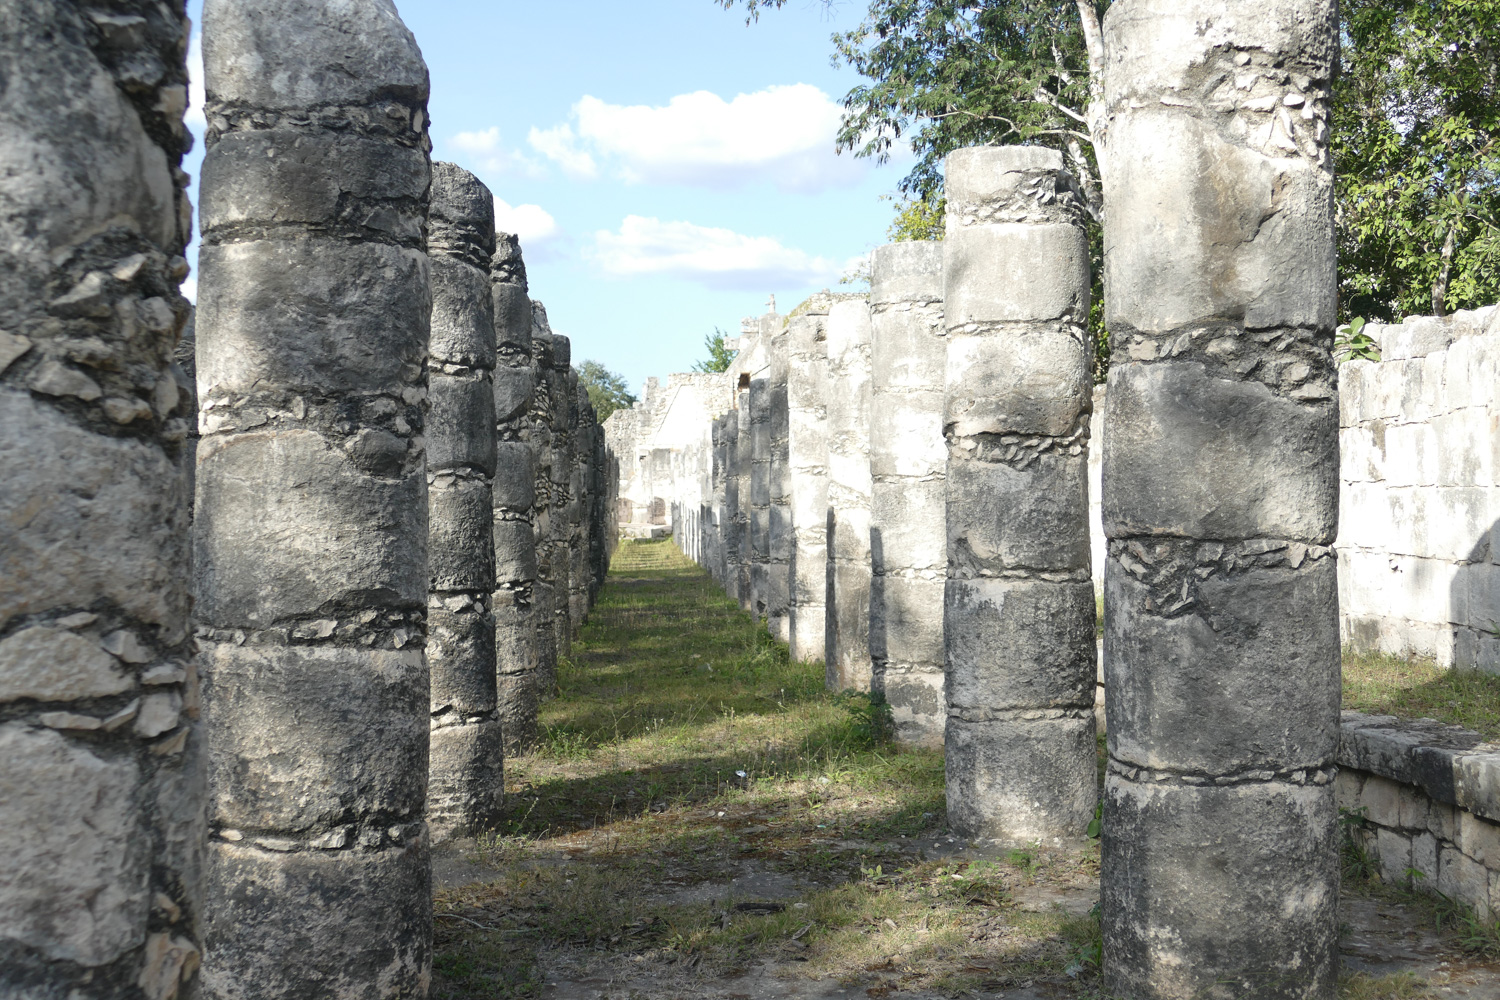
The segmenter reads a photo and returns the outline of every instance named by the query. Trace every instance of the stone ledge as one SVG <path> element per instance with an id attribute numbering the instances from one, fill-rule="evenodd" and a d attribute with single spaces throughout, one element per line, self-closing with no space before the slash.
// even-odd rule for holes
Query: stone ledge
<path id="1" fill-rule="evenodd" d="M 1342 767 L 1366 772 L 1420 788 L 1429 798 L 1491 820 L 1500 821 L 1500 743 L 1486 742 L 1480 734 L 1433 720 L 1401 720 L 1393 716 L 1374 716 L 1354 711 L 1343 711 L 1337 762 Z"/>

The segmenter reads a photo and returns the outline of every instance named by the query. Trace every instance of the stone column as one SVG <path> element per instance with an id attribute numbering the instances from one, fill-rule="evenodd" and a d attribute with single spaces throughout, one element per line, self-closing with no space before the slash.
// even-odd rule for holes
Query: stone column
<path id="1" fill-rule="evenodd" d="M 573 403 L 572 436 L 572 472 L 570 478 L 573 494 L 570 505 L 570 570 L 569 619 L 575 637 L 587 617 L 588 570 L 587 549 L 586 488 L 589 472 L 589 455 L 587 447 L 589 401 L 585 389 L 578 384 L 577 372 L 570 370 L 569 379 Z"/>
<path id="2" fill-rule="evenodd" d="M 765 596 L 767 627 L 773 636 L 783 642 L 790 643 L 790 592 L 791 558 L 794 542 L 791 505 L 789 447 L 790 434 L 788 385 L 790 356 L 790 339 L 785 318 L 773 315 L 762 318 L 765 340 L 768 347 L 767 396 L 767 415 L 769 446 L 768 475 L 768 528 Z"/>
<path id="3" fill-rule="evenodd" d="M 1339 49 L 1334 1 L 1122 0 L 1106 19 L 1111 166 L 1106 175 L 1106 310 L 1114 357 L 1106 400 L 1103 513 L 1107 538 L 1105 659 L 1109 745 L 1103 840 L 1104 970 L 1110 992 L 1141 998 L 1330 998 L 1337 976 L 1338 822 L 1333 786 L 1341 695 L 1335 540 L 1339 497 L 1337 382 L 1331 355 L 1336 305 L 1332 162 L 1328 150 L 1329 93 Z"/>
<path id="4" fill-rule="evenodd" d="M 527 295 L 526 273 L 521 249 L 515 235 L 497 233 L 497 249 L 490 275 L 497 350 L 494 391 L 497 438 L 497 460 L 494 487 L 493 542 L 496 559 L 496 585 L 492 603 L 495 622 L 495 667 L 499 711 L 507 754 L 520 755 L 535 743 L 538 706 L 542 696 L 537 633 L 537 549 L 532 520 L 537 493 L 536 458 L 531 440 L 534 373 L 532 365 L 532 304 Z"/>
<path id="5" fill-rule="evenodd" d="M 822 661 L 825 650 L 827 575 L 828 446 L 827 427 L 827 326 L 831 297 L 819 295 L 805 312 L 789 323 L 788 409 L 789 413 L 788 464 L 793 544 L 789 569 L 790 605 L 789 633 L 792 659 L 803 662 Z"/>
<path id="6" fill-rule="evenodd" d="M 942 434 L 943 385 L 947 351 L 943 315 L 943 248 L 940 242 L 918 241 L 878 247 L 872 258 L 871 311 L 872 361 L 870 445 L 872 484 L 870 651 L 873 663 L 873 685 L 889 702 L 900 740 L 931 745 L 942 744 L 947 711 L 944 694 L 943 595 L 946 572 L 945 493 L 946 446 Z"/>
<path id="7" fill-rule="evenodd" d="M 714 579 L 723 588 L 727 588 L 727 524 L 726 503 L 729 472 L 729 439 L 728 435 L 729 415 L 720 414 L 713 421 L 713 474 L 711 550 L 710 568 Z"/>
<path id="8" fill-rule="evenodd" d="M 572 518 L 574 464 L 572 450 L 572 437 L 569 425 L 573 399 L 569 383 L 571 351 L 569 338 L 554 333 L 552 339 L 552 367 L 549 394 L 552 439 L 550 540 L 553 587 L 553 631 L 558 657 L 566 657 L 570 651 L 573 635 L 569 613 L 569 599 L 571 591 L 571 563 L 569 547 Z"/>
<path id="9" fill-rule="evenodd" d="M 749 573 L 750 611 L 757 620 L 768 624 L 769 597 L 767 593 L 771 527 L 771 463 L 770 368 L 766 367 L 752 373 L 748 390 L 750 431 L 750 505 L 748 513 L 748 534 L 750 545 Z"/>
<path id="10" fill-rule="evenodd" d="M 489 274 L 495 247 L 493 195 L 476 177 L 451 163 L 436 163 L 433 168 L 428 233 L 433 302 L 431 343 L 428 364 L 430 407 L 426 439 L 429 522 L 428 662 L 431 675 L 431 745 L 427 816 L 434 841 L 476 834 L 494 826 L 503 804 L 503 740 L 496 695 L 495 622 L 490 603 L 495 586 L 492 485 L 497 455 L 494 378 L 496 334 Z"/>
<path id="11" fill-rule="evenodd" d="M 736 602 L 740 600 L 739 586 L 741 570 L 741 530 L 739 440 L 740 412 L 736 407 L 722 417 L 725 462 L 724 497 L 721 518 L 724 570 L 722 584 L 727 596 Z"/>
<path id="12" fill-rule="evenodd" d="M 557 644 L 555 629 L 555 575 L 552 519 L 554 515 L 552 473 L 553 456 L 552 397 L 555 386 L 553 367 L 553 336 L 543 303 L 532 300 L 532 356 L 534 373 L 530 435 L 536 475 L 534 495 L 533 533 L 537 568 L 532 609 L 537 652 L 536 689 L 541 700 L 549 699 L 556 688 Z"/>
<path id="13" fill-rule="evenodd" d="M 0 52 L 8 85 L 0 90 L 0 157 L 6 162 L 0 192 L 0 827 L 8 833 L 0 861 L 0 993 L 8 997 L 108 998 L 167 994 L 192 980 L 199 963 L 203 787 L 196 658 L 188 629 L 189 409 L 173 373 L 173 353 L 192 309 L 179 292 L 192 213 L 177 166 L 192 140 L 183 126 L 187 24 L 180 7 L 125 3 L 106 12 L 64 0 L 7 3 L 0 15 Z"/>
<path id="14" fill-rule="evenodd" d="M 737 418 L 735 463 L 736 487 L 735 523 L 732 529 L 736 540 L 736 551 L 738 555 L 736 593 L 741 608 L 754 614 L 754 540 L 752 528 L 754 509 L 754 444 L 755 428 L 751 403 L 753 376 L 748 372 L 741 376 L 741 388 L 737 390 Z"/>
<path id="15" fill-rule="evenodd" d="M 944 428 L 947 439 L 947 582 L 944 626 L 947 672 L 946 780 L 949 824 L 961 836 L 1013 843 L 1082 841 L 1098 802 L 1095 724 L 1095 606 L 1090 564 L 1086 450 L 1091 410 L 1090 273 L 1083 201 L 1058 152 L 1042 147 L 978 147 L 951 153 L 946 164 L 945 319 L 948 335 Z"/>
<path id="16" fill-rule="evenodd" d="M 870 690 L 872 669 L 869 648 L 871 573 L 871 502 L 870 429 L 871 337 L 870 308 L 867 298 L 837 302 L 830 309 L 827 328 L 828 376 L 827 392 L 828 488 L 828 591 L 826 611 L 826 681 L 831 690 Z"/>
<path id="17" fill-rule="evenodd" d="M 195 586 L 204 671 L 210 775 L 205 986 L 209 997 L 407 998 L 425 991 L 431 968 L 432 911 L 426 806 L 429 741 L 429 677 L 424 651 L 428 586 L 425 430 L 431 297 L 424 231 L 430 174 L 426 111 L 428 76 L 417 45 L 388 0 L 349 0 L 336 11 L 307 1 L 208 0 L 203 17 L 208 131 L 204 168 L 197 374 L 202 412 L 195 524 Z"/>

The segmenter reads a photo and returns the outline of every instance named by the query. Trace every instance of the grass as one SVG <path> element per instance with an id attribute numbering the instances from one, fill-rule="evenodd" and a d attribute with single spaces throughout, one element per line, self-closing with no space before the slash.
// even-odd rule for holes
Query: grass
<path id="1" fill-rule="evenodd" d="M 1462 670 L 1446 669 L 1429 660 L 1345 651 L 1343 665 L 1343 704 L 1346 709 L 1410 718 L 1429 718 L 1477 731 L 1489 739 L 1500 740 L 1500 676 Z"/>

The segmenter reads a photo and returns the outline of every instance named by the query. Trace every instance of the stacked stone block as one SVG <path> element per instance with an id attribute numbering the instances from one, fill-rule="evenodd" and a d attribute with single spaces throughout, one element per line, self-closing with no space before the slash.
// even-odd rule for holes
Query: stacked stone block
<path id="1" fill-rule="evenodd" d="M 532 303 L 528 296 L 525 266 L 519 242 L 513 234 L 497 234 L 497 248 L 491 271 L 491 293 L 497 345 L 497 365 L 493 379 L 498 457 L 494 484 L 493 543 L 496 560 L 496 586 L 492 601 L 495 624 L 495 668 L 499 711 L 507 753 L 518 754 L 530 748 L 535 741 L 538 709 L 544 686 L 540 675 L 537 626 L 537 548 L 533 524 L 533 508 L 537 495 L 536 456 L 531 442 L 534 371 L 532 364 Z"/>
<path id="2" fill-rule="evenodd" d="M 837 301 L 829 311 L 826 339 L 828 362 L 827 389 L 828 507 L 827 518 L 826 681 L 831 690 L 870 690 L 872 673 L 869 645 L 871 579 L 871 500 L 870 441 L 871 328 L 869 299 Z"/>
<path id="3" fill-rule="evenodd" d="M 496 686 L 496 627 L 491 602 L 496 587 L 493 483 L 498 455 L 495 403 L 496 329 L 490 275 L 495 246 L 493 195 L 476 177 L 449 163 L 434 164 L 428 232 L 433 302 L 431 342 L 428 363 L 430 403 L 427 440 L 429 511 L 428 663 L 431 676 L 431 736 L 428 819 L 434 841 L 484 832 L 495 824 L 503 802 L 503 741 Z"/>
<path id="4" fill-rule="evenodd" d="M 735 482 L 734 522 L 731 527 L 737 558 L 735 591 L 742 609 L 755 613 L 754 592 L 755 534 L 753 528 L 755 516 L 755 416 L 752 406 L 754 380 L 752 374 L 741 375 L 742 388 L 737 388 L 735 448 L 734 456 Z"/>
<path id="5" fill-rule="evenodd" d="M 1109 743 L 1103 838 L 1104 967 L 1108 991 L 1138 998 L 1333 997 L 1337 973 L 1338 822 L 1333 790 L 1341 694 L 1336 570 L 1332 549 L 1338 516 L 1338 405 L 1331 349 L 1336 315 L 1332 164 L 1328 146 L 1330 88 L 1339 46 L 1333 0 L 1227 4 L 1205 0 L 1121 0 L 1106 15 L 1106 98 L 1111 127 L 1106 185 L 1106 320 L 1114 340 L 1106 407 L 1102 510 L 1107 537 L 1105 660 Z"/>
<path id="6" fill-rule="evenodd" d="M 430 685 L 424 649 L 428 588 L 425 432 L 431 294 L 424 233 L 428 195 L 427 72 L 415 42 L 388 0 L 350 0 L 336 9 L 304 1 L 207 0 L 204 17 L 208 150 L 203 173 L 202 279 L 197 321 L 199 393 L 203 434 L 198 453 L 195 571 L 210 762 L 205 985 L 209 996 L 412 997 L 425 991 L 431 968 L 432 912 L 426 807 Z"/>
<path id="7" fill-rule="evenodd" d="M 552 338 L 552 363 L 548 392 L 550 415 L 552 458 L 550 468 L 551 515 L 549 522 L 550 565 L 553 583 L 553 633 L 557 657 L 566 657 L 570 651 L 573 633 L 569 612 L 571 570 L 570 543 L 573 518 L 574 457 L 570 423 L 575 394 L 569 384 L 571 354 L 570 339 L 555 333 Z"/>
<path id="8" fill-rule="evenodd" d="M 825 296 L 815 297 L 806 310 L 789 321 L 788 408 L 788 471 L 793 544 L 789 562 L 789 636 L 792 659 L 803 662 L 823 661 L 826 629 L 828 468 L 827 405 L 827 325 L 831 301 Z"/>
<path id="9" fill-rule="evenodd" d="M 765 615 L 769 631 L 780 641 L 790 643 L 791 558 L 795 542 L 793 530 L 791 502 L 789 375 L 790 371 L 790 338 L 786 321 L 772 313 L 761 320 L 768 351 L 768 366 L 766 374 L 766 397 L 768 453 L 767 470 L 767 515 L 766 564 L 764 590 Z"/>
<path id="10" fill-rule="evenodd" d="M 536 563 L 536 581 L 533 591 L 533 608 L 537 661 L 536 670 L 537 690 L 542 701 L 549 698 L 556 687 L 557 643 L 555 627 L 556 585 L 552 520 L 556 514 L 553 501 L 553 395 L 555 388 L 553 336 L 544 305 L 532 299 L 532 321 L 531 332 L 533 373 L 530 440 L 536 474 L 532 523 Z"/>
<path id="11" fill-rule="evenodd" d="M 586 515 L 591 453 L 588 443 L 592 413 L 585 387 L 578 384 L 577 373 L 569 370 L 572 402 L 572 457 L 569 551 L 570 568 L 569 621 L 574 637 L 588 616 L 589 573 L 588 552 L 588 519 Z"/>
<path id="12" fill-rule="evenodd" d="M 948 338 L 944 425 L 947 442 L 947 579 L 944 623 L 948 720 L 945 741 L 949 824 L 960 835 L 1019 844 L 1082 839 L 1097 804 L 1095 726 L 1095 603 L 1090 568 L 1087 442 L 1092 399 L 1088 244 L 1082 198 L 1058 151 L 1038 147 L 982 147 L 955 151 L 946 164 L 945 317 Z"/>
<path id="13" fill-rule="evenodd" d="M 878 247 L 872 258 L 871 300 L 872 363 L 870 449 L 872 484 L 870 652 L 873 664 L 873 685 L 888 701 L 900 740 L 929 745 L 942 744 L 947 711 L 944 693 L 943 597 L 947 560 L 945 477 L 947 451 L 943 436 L 943 393 L 947 350 L 943 313 L 943 246 L 937 241 L 918 241 Z"/>
<path id="14" fill-rule="evenodd" d="M 65 0 L 25 0 L 0 12 L 0 51 L 7 85 L 0 89 L 0 152 L 6 178 L 0 188 L 0 638 L 0 824 L 7 832 L 0 875 L 0 996 L 90 998 L 186 995 L 199 963 L 203 794 L 197 663 L 188 623 L 188 399 L 173 374 L 173 352 L 191 309 L 179 291 L 192 212 L 178 165 L 191 140 L 184 127 L 187 22 L 181 4 L 126 2 L 99 9 Z"/>

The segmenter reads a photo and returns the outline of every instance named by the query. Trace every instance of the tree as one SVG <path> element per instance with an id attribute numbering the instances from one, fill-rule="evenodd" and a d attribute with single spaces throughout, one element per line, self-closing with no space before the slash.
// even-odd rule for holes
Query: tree
<path id="1" fill-rule="evenodd" d="M 709 354 L 709 359 L 695 363 L 693 370 L 698 372 L 721 373 L 728 371 L 738 352 L 727 347 L 724 332 L 716 327 L 713 335 L 705 335 L 704 344 Z"/>
<path id="2" fill-rule="evenodd" d="M 1486 305 L 1500 299 L 1500 0 L 1343 0 L 1344 73 L 1334 93 L 1335 121 L 1333 144 L 1337 169 L 1341 301 L 1343 316 L 1388 320 L 1430 312 L 1439 316 L 1457 307 Z"/>
<path id="3" fill-rule="evenodd" d="M 589 399 L 595 410 L 598 421 L 602 423 L 617 410 L 630 407 L 637 402 L 637 397 L 629 393 L 625 379 L 596 361 L 586 360 L 577 369 L 578 382 L 585 387 Z"/>

